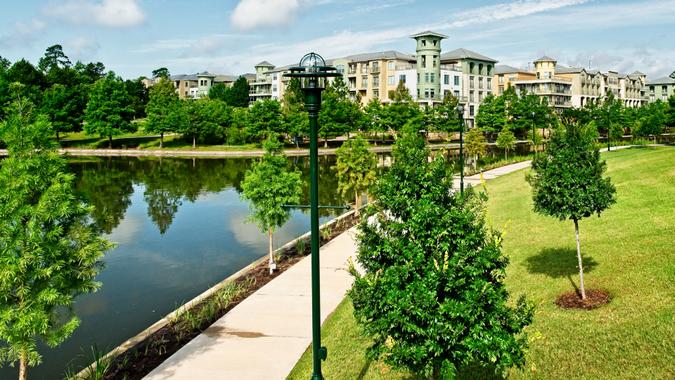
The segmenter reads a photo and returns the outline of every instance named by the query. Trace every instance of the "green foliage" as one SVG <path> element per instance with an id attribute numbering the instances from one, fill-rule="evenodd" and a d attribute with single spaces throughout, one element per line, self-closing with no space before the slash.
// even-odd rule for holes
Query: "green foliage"
<path id="1" fill-rule="evenodd" d="M 24 366 L 36 366 L 41 360 L 37 343 L 38 339 L 52 347 L 59 345 L 79 326 L 79 320 L 72 312 L 73 299 L 79 294 L 93 292 L 101 285 L 94 281 L 102 266 L 101 259 L 105 251 L 111 248 L 111 244 L 101 238 L 91 224 L 89 216 L 91 209 L 77 198 L 72 189 L 73 175 L 67 173 L 64 160 L 53 150 L 47 136 L 52 134 L 46 118 L 34 114 L 30 103 L 18 97 L 12 106 L 7 120 L 0 125 L 0 135 L 7 144 L 11 155 L 2 162 L 0 170 L 0 240 L 0 338 L 0 362 L 12 364 L 18 361 Z"/>
<path id="2" fill-rule="evenodd" d="M 467 154 L 476 157 L 476 161 L 480 157 L 486 154 L 487 144 L 486 138 L 482 132 L 477 128 L 473 128 L 468 131 L 465 136 L 464 149 L 466 150 Z"/>
<path id="3" fill-rule="evenodd" d="M 632 132 L 634 136 L 641 137 L 646 137 L 651 135 L 655 136 L 661 134 L 666 126 L 667 120 L 668 104 L 657 100 L 656 102 L 650 103 L 642 107 L 638 110 L 637 117 Z"/>
<path id="4" fill-rule="evenodd" d="M 569 124 L 562 128 L 555 130 L 544 153 L 537 156 L 532 162 L 532 171 L 527 178 L 532 187 L 533 194 L 534 210 L 539 213 L 556 217 L 562 220 L 566 219 L 579 220 L 595 213 L 599 214 L 615 202 L 615 189 L 608 178 L 601 177 L 606 167 L 593 143 L 593 133 L 586 127 L 581 127 L 575 124 Z"/>
<path id="5" fill-rule="evenodd" d="M 402 82 L 399 82 L 397 89 L 389 95 L 392 102 L 383 108 L 383 124 L 389 129 L 396 131 L 401 131 L 406 124 L 411 120 L 414 120 L 420 118 L 422 112 L 419 107 L 414 101 L 408 90 Z"/>
<path id="6" fill-rule="evenodd" d="M 85 86 L 69 87 L 60 84 L 56 84 L 45 91 L 42 104 L 42 112 L 49 117 L 58 139 L 59 133 L 69 131 L 81 131 L 84 112 L 87 103 Z"/>
<path id="7" fill-rule="evenodd" d="M 265 99 L 254 102 L 249 111 L 247 131 L 250 136 L 254 136 L 261 139 L 272 134 L 278 134 L 282 132 L 283 124 L 280 103 L 274 99 Z"/>
<path id="8" fill-rule="evenodd" d="M 100 79 L 92 85 L 84 117 L 85 121 L 84 130 L 86 134 L 98 134 L 103 137 L 108 137 L 111 146 L 112 141 L 112 136 L 122 134 L 123 132 L 132 130 L 132 126 L 130 122 L 133 116 L 133 109 L 123 81 L 110 71 L 104 78 Z"/>
<path id="9" fill-rule="evenodd" d="M 152 86 L 149 93 L 149 100 L 146 107 L 147 121 L 145 126 L 145 130 L 152 133 L 158 133 L 162 135 L 169 132 L 177 132 L 181 129 L 182 125 L 176 123 L 183 120 L 183 114 L 184 110 L 181 106 L 179 98 L 172 81 L 165 77 L 162 77 L 159 82 Z"/>
<path id="10" fill-rule="evenodd" d="M 155 78 L 164 78 L 168 79 L 170 77 L 170 73 L 168 69 L 166 67 L 162 67 L 152 71 L 152 77 Z"/>
<path id="11" fill-rule="evenodd" d="M 668 109 L 666 114 L 667 118 L 667 125 L 670 129 L 675 128 L 675 93 L 668 98 Z"/>
<path id="12" fill-rule="evenodd" d="M 516 139 L 514 134 L 505 126 L 499 133 L 497 137 L 496 144 L 499 148 L 506 150 L 505 151 L 506 158 L 508 158 L 508 151 L 515 149 L 516 144 Z"/>
<path id="13" fill-rule="evenodd" d="M 182 105 L 187 111 L 188 118 L 185 123 L 181 123 L 182 127 L 179 132 L 196 140 L 203 143 L 215 144 L 222 143 L 226 138 L 226 129 L 230 120 L 230 109 L 224 101 L 207 98 L 203 98 L 195 101 L 181 101 Z"/>
<path id="14" fill-rule="evenodd" d="M 281 105 L 284 125 L 282 129 L 292 137 L 298 147 L 300 142 L 309 133 L 309 123 L 308 114 L 304 109 L 304 95 L 301 88 L 299 78 L 291 78 L 284 93 Z"/>
<path id="15" fill-rule="evenodd" d="M 369 190 L 375 182 L 376 178 L 377 158 L 376 154 L 368 150 L 369 146 L 365 139 L 360 136 L 354 138 L 346 141 L 336 152 L 336 164 L 333 168 L 336 172 L 338 179 L 338 191 L 344 197 L 355 195 L 355 205 L 357 216 L 359 208 L 359 195 Z"/>
<path id="16" fill-rule="evenodd" d="M 443 132 L 459 131 L 463 120 L 457 112 L 457 107 L 460 99 L 449 93 L 444 96 L 442 103 L 435 108 L 437 121 L 434 124 L 434 131 Z"/>
<path id="17" fill-rule="evenodd" d="M 244 76 L 240 76 L 227 91 L 227 97 L 225 100 L 227 104 L 233 107 L 249 107 L 249 86 L 248 82 Z"/>
<path id="18" fill-rule="evenodd" d="M 136 119 L 145 117 L 146 115 L 145 109 L 149 99 L 149 91 L 141 81 L 141 77 L 135 80 L 125 80 L 125 87 L 129 96 L 131 100 L 131 105 L 133 110 L 134 116 Z"/>
<path id="19" fill-rule="evenodd" d="M 463 196 L 450 190 L 452 181 L 441 158 L 429 163 L 423 140 L 413 132 L 398 140 L 394 152 L 394 164 L 378 183 L 374 192 L 378 202 L 367 209 L 372 218 L 364 219 L 359 226 L 357 259 L 365 271 L 364 276 L 352 269 L 355 281 L 349 294 L 353 300 L 355 317 L 373 343 L 368 352 L 369 358 L 380 358 L 394 367 L 405 368 L 422 375 L 435 378 L 453 378 L 461 368 L 471 366 L 487 367 L 502 372 L 512 366 L 522 366 L 527 339 L 522 329 L 531 322 L 533 313 L 522 296 L 515 307 L 508 306 L 508 294 L 503 283 L 508 259 L 501 254 L 501 235 L 488 229 L 485 224 L 484 196 L 470 191 Z"/>
<path id="20" fill-rule="evenodd" d="M 361 110 L 359 104 L 350 99 L 348 87 L 340 75 L 322 92 L 322 102 L 321 109 L 319 113 L 319 136 L 325 140 L 329 138 L 352 132 L 357 130 L 362 122 Z"/>
<path id="21" fill-rule="evenodd" d="M 68 57 L 64 54 L 62 46 L 58 44 L 56 44 L 47 48 L 44 56 L 39 60 L 38 65 L 38 69 L 44 73 L 48 72 L 55 68 L 59 68 L 70 67 L 71 63 Z"/>
<path id="22" fill-rule="evenodd" d="M 228 96 L 228 90 L 227 86 L 223 83 L 216 83 L 211 87 L 209 91 L 208 96 L 210 99 L 219 100 L 226 102 L 227 102 Z"/>
<path id="23" fill-rule="evenodd" d="M 507 119 L 506 118 L 505 98 L 502 96 L 495 97 L 492 93 L 485 97 L 480 105 L 478 112 L 475 119 L 477 127 L 486 132 L 491 133 L 496 133 L 502 131 Z"/>
<path id="24" fill-rule="evenodd" d="M 285 205 L 300 203 L 302 191 L 301 173 L 297 171 L 289 171 L 287 159 L 281 154 L 277 136 L 271 135 L 265 143 L 266 154 L 247 171 L 241 185 L 243 198 L 250 201 L 252 210 L 251 220 L 255 222 L 263 232 L 274 231 L 277 227 L 281 227 L 290 217 L 290 210 Z"/>
<path id="25" fill-rule="evenodd" d="M 362 130 L 365 132 L 384 132 L 387 130 L 387 126 L 385 125 L 386 119 L 384 112 L 384 108 L 379 100 L 380 99 L 372 99 L 368 103 L 364 109 L 364 119 L 362 125 Z"/>

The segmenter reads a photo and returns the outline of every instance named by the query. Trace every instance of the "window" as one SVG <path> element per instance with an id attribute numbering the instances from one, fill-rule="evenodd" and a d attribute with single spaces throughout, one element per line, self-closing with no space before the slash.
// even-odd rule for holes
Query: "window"
<path id="1" fill-rule="evenodd" d="M 275 84 L 272 88 L 272 91 L 275 92 L 277 91 L 277 87 Z"/>
<path id="2" fill-rule="evenodd" d="M 388 85 L 395 85 L 395 76 L 393 75 L 389 75 L 388 78 Z"/>
<path id="3" fill-rule="evenodd" d="M 387 65 L 389 71 L 390 70 L 394 70 L 395 68 L 395 61 L 389 61 Z"/>
<path id="4" fill-rule="evenodd" d="M 426 40 L 422 40 L 422 46 L 426 46 Z"/>
<path id="5" fill-rule="evenodd" d="M 373 97 L 377 99 L 378 97 L 379 99 L 379 90 L 375 89 L 374 91 L 373 89 Z"/>
<path id="6" fill-rule="evenodd" d="M 379 70 L 379 63 L 377 62 L 373 62 L 372 65 L 372 71 L 374 72 L 378 72 Z"/>
<path id="7" fill-rule="evenodd" d="M 425 83 L 429 83 L 429 73 L 425 73 Z"/>
<path id="8" fill-rule="evenodd" d="M 428 99 L 429 97 L 429 90 L 427 89 L 425 89 L 425 92 L 424 96 L 425 94 L 425 99 Z"/>
<path id="9" fill-rule="evenodd" d="M 400 75 L 399 78 L 399 82 L 406 83 L 406 75 Z"/>
<path id="10" fill-rule="evenodd" d="M 478 96 L 478 102 L 482 102 L 483 98 L 483 91 L 479 91 Z"/>
<path id="11" fill-rule="evenodd" d="M 336 68 L 337 72 L 341 74 L 344 74 L 345 69 L 344 65 L 337 65 Z"/>
<path id="12" fill-rule="evenodd" d="M 434 83 L 435 81 L 435 73 L 430 73 L 430 83 Z"/>
<path id="13" fill-rule="evenodd" d="M 430 98 L 435 98 L 435 93 L 434 89 L 431 89 L 430 92 Z"/>
<path id="14" fill-rule="evenodd" d="M 455 86 L 459 86 L 460 82 L 460 77 L 458 76 L 454 76 L 454 84 Z"/>
<path id="15" fill-rule="evenodd" d="M 273 76 L 273 80 L 277 80 L 277 74 L 274 74 Z"/>
<path id="16" fill-rule="evenodd" d="M 492 89 L 491 79 L 493 78 L 488 78 L 486 79 L 487 81 L 487 89 L 490 90 Z"/>
<path id="17" fill-rule="evenodd" d="M 433 64 L 432 64 L 434 68 L 437 66 L 437 57 L 438 57 L 437 55 L 433 55 Z"/>
<path id="18" fill-rule="evenodd" d="M 474 87 L 474 76 L 470 76 L 469 79 L 470 88 L 473 89 Z"/>
<path id="19" fill-rule="evenodd" d="M 492 75 L 492 65 L 487 65 L 487 75 L 490 76 Z"/>
<path id="20" fill-rule="evenodd" d="M 444 76 L 444 83 L 445 85 L 449 85 L 450 83 L 450 76 L 446 74 Z"/>
<path id="21" fill-rule="evenodd" d="M 379 78 L 380 77 L 377 76 L 373 77 L 373 87 L 379 87 L 380 83 L 379 82 Z"/>
<path id="22" fill-rule="evenodd" d="M 420 73 L 417 73 L 417 83 L 420 83 Z"/>
<path id="23" fill-rule="evenodd" d="M 479 64 L 479 70 L 478 74 L 481 75 L 483 75 L 483 64 Z"/>
<path id="24" fill-rule="evenodd" d="M 420 96 L 420 90 L 418 87 L 417 92 L 417 98 L 421 97 Z"/>
<path id="25" fill-rule="evenodd" d="M 364 88 L 368 88 L 368 78 L 367 76 L 363 76 L 362 79 L 362 83 L 361 87 Z"/>
<path id="26" fill-rule="evenodd" d="M 426 68 L 427 67 L 426 62 L 426 56 L 424 55 L 421 56 L 422 60 L 422 68 Z"/>
<path id="27" fill-rule="evenodd" d="M 498 89 L 499 93 L 500 94 L 504 92 L 504 87 L 503 85 L 499 85 Z"/>
<path id="28" fill-rule="evenodd" d="M 474 107 L 472 104 L 469 108 L 469 116 L 473 117 L 474 115 Z"/>
<path id="29" fill-rule="evenodd" d="M 455 90 L 454 92 L 454 96 L 458 98 L 459 98 L 460 94 L 458 90 Z"/>
<path id="30" fill-rule="evenodd" d="M 469 102 L 474 102 L 474 91 L 470 91 L 469 94 Z"/>
<path id="31" fill-rule="evenodd" d="M 503 75 L 499 75 L 498 78 L 498 82 L 499 84 L 503 84 L 504 82 L 504 77 Z"/>
<path id="32" fill-rule="evenodd" d="M 434 47 L 435 46 L 437 45 L 437 41 L 435 39 L 433 42 Z"/>

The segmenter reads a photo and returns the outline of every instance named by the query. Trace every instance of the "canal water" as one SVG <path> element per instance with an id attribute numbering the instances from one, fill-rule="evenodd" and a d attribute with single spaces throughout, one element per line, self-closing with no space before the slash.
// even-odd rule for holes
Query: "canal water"
<path id="1" fill-rule="evenodd" d="M 255 224 L 248 222 L 249 203 L 241 199 L 241 181 L 254 159 L 229 158 L 225 159 L 181 159 L 177 158 L 77 157 L 69 160 L 70 170 L 75 174 L 77 191 L 94 206 L 93 221 L 105 236 L 118 246 L 105 256 L 105 267 L 97 278 L 103 285 L 97 293 L 81 296 L 76 301 L 75 312 L 81 319 L 81 325 L 70 338 L 57 348 L 40 347 L 44 363 L 29 370 L 29 379 L 63 379 L 65 370 L 70 364 L 76 370 L 92 361 L 91 347 L 95 345 L 100 352 L 105 353 L 146 328 L 180 305 L 267 253 L 267 235 L 259 232 Z M 320 204 L 346 204 L 336 193 L 336 176 L 331 169 L 335 157 L 320 157 Z M 291 220 L 275 234 L 275 249 L 309 230 L 309 214 L 302 210 L 293 210 Z M 307 184 L 309 169 L 307 158 L 289 158 L 303 173 L 303 182 Z M 17 367 L 0 368 L 0 379 L 13 379 L 18 377 Z M 341 212 L 322 209 L 321 222 L 326 222 Z M 308 187 L 304 186 L 304 202 L 308 203 Z"/>

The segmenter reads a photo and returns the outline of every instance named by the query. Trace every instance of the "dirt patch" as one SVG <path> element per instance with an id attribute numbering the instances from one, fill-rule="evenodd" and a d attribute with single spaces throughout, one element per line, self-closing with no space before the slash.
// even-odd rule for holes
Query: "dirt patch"
<path id="1" fill-rule="evenodd" d="M 589 310 L 594 309 L 609 303 L 611 298 L 608 292 L 604 290 L 598 290 L 592 289 L 586 291 L 586 299 L 582 300 L 580 294 L 574 291 L 564 293 L 557 298 L 555 302 L 556 305 L 564 309 L 582 309 Z"/>
<path id="2" fill-rule="evenodd" d="M 310 253 L 310 245 L 308 239 L 300 243 L 280 254 L 277 261 L 277 270 L 270 276 L 267 262 L 263 262 L 242 276 L 233 281 L 233 286 L 229 289 L 236 289 L 236 293 L 232 293 L 227 297 L 223 298 L 223 293 L 217 292 L 191 309 L 182 316 L 157 331 L 131 349 L 102 365 L 107 368 L 102 378 L 106 380 L 124 379 L 129 380 L 140 380 L 190 341 L 203 332 L 208 335 L 214 337 L 223 333 L 244 338 L 257 338 L 263 335 L 256 332 L 222 331 L 215 327 L 210 327 L 213 323 L 257 290 L 288 269 Z M 322 229 L 320 236 L 321 246 L 356 224 L 359 219 L 350 215 Z"/>

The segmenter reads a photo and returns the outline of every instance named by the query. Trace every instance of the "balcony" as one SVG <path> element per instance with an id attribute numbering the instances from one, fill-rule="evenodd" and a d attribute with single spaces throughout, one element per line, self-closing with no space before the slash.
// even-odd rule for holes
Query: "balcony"
<path id="1" fill-rule="evenodd" d="M 373 65 L 370 72 L 372 74 L 378 74 L 380 72 L 380 68 L 379 65 Z"/>

